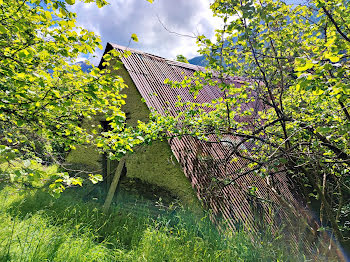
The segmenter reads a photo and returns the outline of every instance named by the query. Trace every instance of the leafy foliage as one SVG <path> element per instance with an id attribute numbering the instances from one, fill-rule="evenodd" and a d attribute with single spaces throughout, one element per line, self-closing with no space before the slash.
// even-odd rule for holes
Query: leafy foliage
<path id="1" fill-rule="evenodd" d="M 123 81 L 120 77 L 111 75 L 109 69 L 102 70 L 93 66 L 87 74 L 75 62 L 82 55 L 92 53 L 98 48 L 102 48 L 100 38 L 93 33 L 81 28 L 76 27 L 75 20 L 76 14 L 67 10 L 66 4 L 72 5 L 75 1 L 44 1 L 32 0 L 24 1 L 10 0 L 0 2 L 0 103 L 0 112 L 1 148 L 2 152 L 1 163 L 11 161 L 15 159 L 33 159 L 44 164 L 54 162 L 58 163 L 63 161 L 67 150 L 74 149 L 77 144 L 95 144 L 95 140 L 98 135 L 94 135 L 81 125 L 82 119 L 88 119 L 97 115 L 107 118 L 116 129 L 120 128 L 125 118 L 124 114 L 121 110 L 124 101 L 120 91 L 125 86 Z M 76 183 L 81 184 L 80 180 L 72 180 L 66 172 L 63 177 L 55 181 L 51 186 L 59 191 L 63 190 L 65 185 Z M 24 172 L 11 177 L 23 177 L 19 180 L 28 178 L 32 173 Z M 96 0 L 96 4 L 101 7 L 108 3 L 103 0 Z M 105 64 L 117 54 L 106 54 Z M 91 178 L 94 183 L 101 178 L 93 175 Z M 37 172 L 34 180 L 42 178 L 41 173 Z M 8 181 L 6 175 L 4 179 Z"/>
<path id="2" fill-rule="evenodd" d="M 136 34 L 132 34 L 131 37 L 132 40 L 136 42 L 138 42 L 138 38 Z"/>
<path id="3" fill-rule="evenodd" d="M 350 237 L 349 218 L 350 191 L 349 166 L 350 157 L 349 72 L 350 29 L 346 26 L 350 23 L 349 2 L 344 0 L 328 1 L 320 0 L 310 1 L 303 5 L 288 5 L 282 1 L 268 0 L 254 1 L 250 0 L 236 1 L 217 0 L 211 5 L 214 15 L 223 18 L 224 28 L 217 30 L 215 43 L 203 36 L 198 36 L 198 44 L 202 47 L 201 53 L 209 58 L 208 72 L 197 72 L 193 79 L 186 79 L 179 83 L 172 83 L 175 88 L 189 87 L 195 97 L 204 85 L 209 85 L 213 88 L 219 88 L 225 97 L 206 104 L 178 102 L 179 107 L 186 105 L 187 109 L 175 117 L 153 114 L 151 123 L 139 123 L 140 134 L 146 142 L 162 137 L 190 135 L 206 141 L 209 134 L 216 134 L 219 138 L 227 135 L 238 138 L 232 145 L 232 152 L 226 161 L 231 162 L 243 157 L 246 161 L 246 168 L 237 171 L 238 178 L 248 174 L 247 170 L 266 179 L 272 193 L 277 195 L 283 202 L 283 192 L 278 192 L 271 180 L 287 175 L 297 187 L 300 195 L 318 212 L 321 226 L 319 230 L 325 230 L 334 234 L 339 241 L 345 245 Z M 232 78 L 240 75 L 241 86 L 234 85 Z M 285 206 L 289 206 L 288 201 L 284 200 Z"/>
<path id="4" fill-rule="evenodd" d="M 176 57 L 176 61 L 182 62 L 185 63 L 189 63 L 189 62 L 186 57 L 180 54 L 181 55 L 177 55 Z"/>

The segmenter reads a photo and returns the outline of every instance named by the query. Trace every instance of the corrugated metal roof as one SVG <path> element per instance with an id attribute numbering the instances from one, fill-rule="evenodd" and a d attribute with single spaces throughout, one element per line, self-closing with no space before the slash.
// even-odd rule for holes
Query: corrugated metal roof
<path id="1" fill-rule="evenodd" d="M 281 207 L 275 195 L 267 187 L 266 180 L 251 174 L 238 178 L 238 170 L 245 167 L 247 163 L 244 159 L 229 164 L 225 159 L 230 150 L 221 143 L 212 143 L 201 141 L 189 136 L 181 138 L 173 138 L 168 142 L 173 152 L 197 194 L 198 198 L 202 200 L 204 205 L 213 211 L 213 219 L 218 222 L 223 219 L 231 228 L 237 228 L 243 225 L 248 229 L 259 230 L 259 216 L 264 216 L 265 222 L 272 224 L 280 223 L 279 218 L 289 219 Z M 173 88 L 163 83 L 165 79 L 180 81 L 186 76 L 192 76 L 195 71 L 205 69 L 202 67 L 170 60 L 114 44 L 109 44 L 106 50 L 115 49 L 120 52 L 130 51 L 131 55 L 127 57 L 120 57 L 141 95 L 150 109 L 154 109 L 163 115 L 167 111 L 174 116 L 179 108 L 175 106 L 179 95 L 185 101 L 204 103 L 209 103 L 213 100 L 223 96 L 223 94 L 218 88 L 206 86 L 200 91 L 196 99 L 194 99 L 188 88 Z M 296 202 L 291 191 L 290 184 L 284 173 L 276 177 L 278 188 L 291 204 Z M 219 179 L 237 179 L 235 184 L 224 185 L 216 183 L 214 178 Z M 248 187 L 254 185 L 258 186 L 257 198 L 252 198 L 248 191 Z M 238 77 L 230 79 L 239 87 L 245 79 Z M 218 138 L 213 135 L 209 140 L 218 142 Z M 259 201 L 264 198 L 269 201 Z M 250 104 L 246 106 L 255 106 Z"/>

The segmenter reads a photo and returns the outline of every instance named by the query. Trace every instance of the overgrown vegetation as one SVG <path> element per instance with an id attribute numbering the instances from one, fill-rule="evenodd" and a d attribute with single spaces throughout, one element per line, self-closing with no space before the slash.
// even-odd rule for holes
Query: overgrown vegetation
<path id="1" fill-rule="evenodd" d="M 110 69 L 101 70 L 93 65 L 89 72 L 83 72 L 76 62 L 80 56 L 93 53 L 97 48 L 102 48 L 99 37 L 85 29 L 77 27 L 75 21 L 76 14 L 68 10 L 67 5 L 74 5 L 74 0 L 61 1 L 55 0 L 28 0 L 22 1 L 14 0 L 0 1 L 0 132 L 0 164 L 11 160 L 31 162 L 31 160 L 46 164 L 62 164 L 68 151 L 81 144 L 95 146 L 99 135 L 97 126 L 91 131 L 81 124 L 83 119 L 90 119 L 99 115 L 108 120 L 115 131 L 123 129 L 125 115 L 120 108 L 124 103 L 124 96 L 119 93 L 125 86 L 122 78 L 111 73 Z M 28 183 L 43 179 L 45 175 L 39 170 L 26 168 L 13 174 L 2 170 L 1 182 L 21 183 L 26 179 Z M 81 179 L 69 178 L 68 173 L 63 170 L 52 183 L 51 192 L 57 195 L 64 190 L 66 185 L 83 183 Z M 130 150 L 133 143 L 137 143 L 139 139 L 125 136 L 119 139 L 119 146 L 113 150 L 122 154 Z M 99 8 L 107 4 L 104 0 L 91 1 L 86 0 L 86 4 L 94 1 Z M 90 179 L 94 182 L 101 180 L 101 176 L 91 174 Z M 108 54 L 110 59 L 114 54 Z"/>
<path id="2" fill-rule="evenodd" d="M 152 116 L 150 123 L 140 123 L 136 131 L 127 125 L 125 115 L 121 109 L 125 97 L 119 92 L 125 85 L 121 78 L 112 75 L 108 69 L 115 53 L 111 52 L 104 57 L 105 71 L 93 67 L 89 73 L 84 73 L 75 62 L 79 55 L 93 52 L 100 44 L 100 39 L 92 33 L 75 27 L 75 14 L 68 11 L 65 4 L 74 4 L 74 0 L 61 1 L 57 0 L 0 0 L 0 155 L 1 173 L 0 182 L 18 185 L 19 191 L 6 187 L 2 191 L 0 248 L 3 260 L 105 261 L 166 260 L 175 261 L 294 260 L 277 241 L 255 239 L 253 243 L 244 232 L 237 232 L 228 238 L 219 235 L 207 220 L 195 221 L 179 214 L 173 218 L 165 215 L 155 219 L 148 215 L 139 216 L 131 210 L 117 209 L 109 216 L 102 215 L 97 204 L 81 202 L 70 194 L 58 200 L 49 198 L 37 189 L 27 192 L 24 188 L 44 188 L 57 197 L 67 187 L 82 186 L 82 178 L 68 176 L 67 170 L 44 168 L 39 164 L 62 163 L 67 152 L 80 144 L 96 145 L 112 159 L 125 154 L 137 144 L 146 143 L 172 135 L 177 136 L 190 135 L 203 140 L 214 133 L 220 138 L 230 136 L 239 138 L 229 142 L 232 151 L 225 161 L 233 162 L 240 158 L 246 159 L 247 166 L 238 171 L 229 183 L 252 172 L 268 181 L 269 188 L 287 208 L 289 203 L 270 181 L 286 173 L 299 187 L 300 193 L 318 213 L 320 227 L 313 232 L 325 231 L 335 236 L 342 245 L 347 246 L 350 238 L 349 219 L 350 210 L 349 147 L 350 141 L 349 86 L 350 8 L 347 0 L 314 0 L 302 5 L 289 6 L 278 0 L 216 0 L 212 5 L 213 14 L 223 18 L 225 28 L 217 31 L 215 44 L 201 35 L 197 40 L 209 61 L 209 71 L 197 73 L 195 81 L 175 82 L 175 87 L 190 87 L 195 96 L 205 83 L 220 89 L 224 97 L 210 104 L 197 104 L 187 105 L 190 110 L 173 117 Z M 81 124 L 83 118 L 90 118 L 100 114 L 110 123 L 111 132 L 98 135 L 98 126 L 91 135 Z M 242 86 L 238 88 L 226 79 L 237 76 L 246 77 Z M 102 178 L 91 173 L 88 177 L 94 184 Z M 246 186 L 253 196 L 260 189 L 250 185 Z M 98 7 L 106 4 L 105 0 L 95 0 Z M 255 103 L 255 108 L 241 106 Z M 204 107 L 215 109 L 208 114 Z"/>
<path id="3" fill-rule="evenodd" d="M 348 25 L 350 20 L 349 1 L 343 0 L 314 0 L 299 4 L 289 5 L 280 0 L 216 0 L 211 6 L 214 15 L 222 18 L 224 25 L 222 29 L 216 31 L 216 38 L 214 42 L 204 36 L 199 36 L 198 41 L 202 52 L 209 60 L 208 71 L 196 73 L 193 79 L 188 78 L 179 83 L 172 83 L 175 88 L 189 87 L 195 97 L 205 85 L 219 89 L 224 96 L 208 103 L 187 103 L 179 100 L 178 106 L 187 106 L 188 110 L 180 112 L 176 117 L 155 114 L 151 123 L 140 123 L 139 128 L 141 134 L 147 138 L 180 136 L 190 136 L 207 141 L 213 133 L 219 138 L 211 143 L 222 143 L 223 138 L 231 151 L 223 160 L 229 164 L 243 158 L 246 164 L 235 173 L 226 175 L 224 180 L 217 179 L 220 185 L 233 184 L 241 177 L 254 174 L 265 179 L 270 193 L 277 197 L 287 213 L 293 213 L 295 209 L 283 192 L 278 190 L 279 181 L 288 178 L 296 187 L 297 194 L 305 201 L 302 208 L 316 213 L 317 229 L 312 232 L 317 238 L 323 231 L 335 236 L 344 247 L 349 248 L 350 232 L 349 222 L 350 206 L 350 181 L 349 177 L 350 145 L 349 81 L 350 73 L 349 63 L 350 33 Z M 254 197 L 259 190 L 253 183 L 244 188 Z M 297 212 L 300 220 L 307 224 L 307 217 Z"/>
<path id="4" fill-rule="evenodd" d="M 177 207 L 166 212 L 154 206 L 155 202 L 142 205 L 130 202 L 130 194 L 126 204 L 120 198 L 119 203 L 107 216 L 101 213 L 100 205 L 97 200 L 81 201 L 87 190 L 69 190 L 62 194 L 61 199 L 49 198 L 47 194 L 37 190 L 23 192 L 7 187 L 1 190 L 0 195 L 1 204 L 0 217 L 0 253 L 1 261 L 159 261 L 304 261 L 302 256 L 291 255 L 280 239 L 262 238 L 253 242 L 245 232 L 230 233 L 227 237 L 220 234 L 207 218 L 198 219 L 189 212 Z M 150 212 L 150 205 L 153 205 L 153 212 Z"/>

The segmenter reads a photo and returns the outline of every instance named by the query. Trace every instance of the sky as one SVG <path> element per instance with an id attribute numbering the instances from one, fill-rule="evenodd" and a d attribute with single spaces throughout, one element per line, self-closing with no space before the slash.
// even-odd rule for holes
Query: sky
<path id="1" fill-rule="evenodd" d="M 213 17 L 210 8 L 211 0 L 154 0 L 153 5 L 146 0 L 109 0 L 110 4 L 102 8 L 98 8 L 95 4 L 84 4 L 79 2 L 71 7 L 73 11 L 77 13 L 77 25 L 94 32 L 101 37 L 103 47 L 105 47 L 107 42 L 111 42 L 153 54 L 170 59 L 175 59 L 177 55 L 181 54 L 189 59 L 198 55 L 195 36 L 203 34 L 209 38 L 213 38 L 215 33 L 213 28 L 218 28 L 222 23 L 221 19 Z M 98 50 L 96 53 L 97 58 L 90 58 L 95 65 L 100 59 L 104 50 Z M 137 34 L 139 41 L 138 43 L 131 41 L 129 46 L 130 37 L 133 33 Z M 181 36 L 168 32 L 170 31 L 189 36 Z"/>

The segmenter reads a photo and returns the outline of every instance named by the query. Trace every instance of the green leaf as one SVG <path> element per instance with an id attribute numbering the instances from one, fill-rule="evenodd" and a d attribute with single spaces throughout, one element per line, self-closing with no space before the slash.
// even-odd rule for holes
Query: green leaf
<path id="1" fill-rule="evenodd" d="M 131 37 L 132 40 L 136 42 L 138 42 L 138 38 L 136 34 L 132 34 Z"/>
<path id="2" fill-rule="evenodd" d="M 65 0 L 67 4 L 71 5 L 75 4 L 75 0 Z"/>
<path id="3" fill-rule="evenodd" d="M 83 185 L 82 182 L 83 184 L 83 179 L 79 177 L 75 178 L 73 178 L 72 181 L 72 185 L 77 185 L 82 186 Z"/>
<path id="4" fill-rule="evenodd" d="M 300 61 L 296 60 L 296 65 L 295 70 L 300 72 L 305 71 L 312 68 L 314 65 L 311 60 L 309 60 L 301 59 Z"/>
<path id="5" fill-rule="evenodd" d="M 2 33 L 6 33 L 7 31 L 7 30 L 1 23 L 0 26 L 0 32 Z"/>
<path id="6" fill-rule="evenodd" d="M 327 60 L 328 59 L 333 63 L 335 63 L 339 61 L 340 59 L 340 57 L 338 56 L 336 56 L 331 53 L 325 53 L 324 56 Z"/>
<path id="7" fill-rule="evenodd" d="M 98 7 L 99 8 L 100 8 L 108 4 L 108 2 L 104 0 L 96 0 L 96 4 Z"/>
<path id="8" fill-rule="evenodd" d="M 102 175 L 96 174 L 97 175 L 89 174 L 89 180 L 94 184 L 99 183 L 97 182 L 103 181 L 103 179 Z"/>
<path id="9" fill-rule="evenodd" d="M 60 12 L 63 16 L 67 16 L 67 12 L 65 8 L 60 8 Z"/>
<path id="10" fill-rule="evenodd" d="M 29 52 L 28 51 L 24 49 L 25 50 L 20 51 L 18 54 L 20 58 L 24 58 L 28 56 L 29 56 Z"/>
<path id="11" fill-rule="evenodd" d="M 103 57 L 105 61 L 108 61 L 112 59 L 110 58 L 112 58 L 110 54 L 109 55 L 108 53 L 103 56 Z"/>

